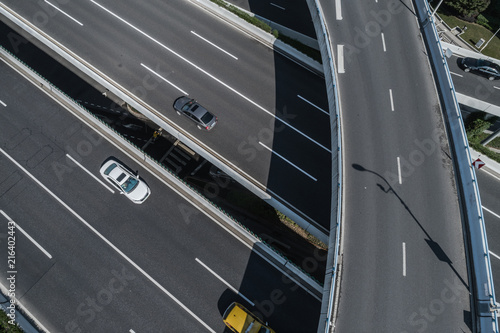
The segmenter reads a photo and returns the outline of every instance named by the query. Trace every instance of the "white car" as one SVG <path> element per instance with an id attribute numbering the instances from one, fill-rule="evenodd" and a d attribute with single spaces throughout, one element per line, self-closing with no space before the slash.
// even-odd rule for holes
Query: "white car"
<path id="1" fill-rule="evenodd" d="M 101 167 L 100 172 L 102 176 L 122 193 L 133 202 L 137 204 L 143 203 L 149 196 L 151 192 L 148 186 L 136 176 L 129 171 L 118 162 L 111 159 Z"/>

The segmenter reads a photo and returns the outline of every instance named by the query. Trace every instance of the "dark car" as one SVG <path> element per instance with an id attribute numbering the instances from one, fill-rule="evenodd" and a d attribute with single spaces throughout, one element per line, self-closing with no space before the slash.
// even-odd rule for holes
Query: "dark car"
<path id="1" fill-rule="evenodd" d="M 182 114 L 196 123 L 198 128 L 201 129 L 210 130 L 214 127 L 218 120 L 216 116 L 215 116 L 194 100 L 185 96 L 183 96 L 176 99 L 173 106 L 179 115 Z"/>
<path id="2" fill-rule="evenodd" d="M 500 66 L 497 64 L 487 60 L 483 59 L 478 59 L 468 57 L 461 59 L 461 63 L 464 68 L 465 73 L 471 71 L 483 76 L 487 77 L 489 80 L 500 79 Z"/>

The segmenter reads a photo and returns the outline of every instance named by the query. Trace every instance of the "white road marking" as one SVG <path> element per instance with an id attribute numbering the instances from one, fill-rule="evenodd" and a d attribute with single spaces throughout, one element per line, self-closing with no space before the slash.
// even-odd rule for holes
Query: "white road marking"
<path id="1" fill-rule="evenodd" d="M 463 77 L 463 75 L 456 73 L 450 71 L 450 73 L 456 76 Z"/>
<path id="2" fill-rule="evenodd" d="M 260 146 L 261 145 L 268 150 L 288 163 L 304 174 L 310 178 L 315 181 L 317 181 L 317 179 L 312 176 L 285 158 L 276 152 L 259 141 Z"/>
<path id="3" fill-rule="evenodd" d="M 341 4 L 341 0 L 335 0 L 336 14 L 336 20 L 342 20 Z"/>
<path id="4" fill-rule="evenodd" d="M 0 213 L 10 222 L 14 222 L 15 225 L 17 230 L 18 230 L 22 233 L 36 246 L 50 259 L 52 259 L 52 256 L 37 242 L 23 229 L 7 215 L 4 211 L 0 210 Z"/>
<path id="5" fill-rule="evenodd" d="M 212 42 L 201 36 L 193 31 L 190 32 L 199 38 L 213 46 L 223 52 L 235 59 L 238 60 L 238 58 L 225 50 L 218 46 Z"/>
<path id="6" fill-rule="evenodd" d="M 400 157 L 397 157 L 397 161 L 398 171 L 399 184 L 402 184 L 401 167 L 400 162 Z"/>
<path id="7" fill-rule="evenodd" d="M 483 168 L 484 169 L 479 169 L 483 172 L 486 173 L 492 177 L 500 181 L 500 178 L 493 174 L 487 171 Z"/>
<path id="8" fill-rule="evenodd" d="M 0 104 L 4 106 L 5 108 L 7 106 L 4 102 L 0 100 Z"/>
<path id="9" fill-rule="evenodd" d="M 319 107 L 306 99 L 303 97 L 299 95 L 296 96 L 298 97 L 309 104 L 316 108 L 327 115 L 329 115 L 329 113 Z"/>
<path id="10" fill-rule="evenodd" d="M 381 33 L 382 42 L 383 46 L 383 51 L 386 52 L 386 45 L 385 40 L 384 33 Z"/>
<path id="11" fill-rule="evenodd" d="M 495 213 L 489 209 L 485 208 L 487 207 L 482 206 L 483 210 L 485 210 L 496 217 L 500 219 L 500 215 L 499 215 Z"/>
<path id="12" fill-rule="evenodd" d="M 285 10 L 285 8 L 276 4 L 272 3 L 270 3 L 271 5 L 283 10 Z"/>
<path id="13" fill-rule="evenodd" d="M 498 259 L 500 259 L 500 256 L 496 254 L 491 251 L 489 251 L 490 255 L 492 255 Z"/>
<path id="14" fill-rule="evenodd" d="M 235 288 L 226 281 L 211 269 L 200 260 L 201 259 L 196 258 L 195 260 L 211 273 L 218 279 L 222 282 L 230 289 L 236 294 L 237 294 L 247 301 L 252 306 L 256 305 L 249 299 L 242 294 Z"/>
<path id="15" fill-rule="evenodd" d="M 114 17 L 144 36 L 171 53 L 209 77 L 233 92 L 239 96 L 282 123 L 287 126 L 291 129 L 302 135 L 322 148 L 330 153 L 332 151 L 326 147 L 299 130 L 285 121 L 275 115 L 269 111 L 227 84 L 192 62 L 160 42 L 119 16 L 103 6 L 99 4 L 94 0 L 89 0 L 93 3 Z"/>
<path id="16" fill-rule="evenodd" d="M 180 88 L 172 83 L 162 76 L 144 64 L 142 62 L 141 65 L 142 66 L 160 78 L 178 90 L 185 95 L 189 95 L 188 93 L 184 91 Z"/>
<path id="17" fill-rule="evenodd" d="M 344 45 L 339 45 L 341 44 L 337 45 L 337 49 L 338 65 L 338 73 L 345 73 L 344 60 Z"/>
<path id="18" fill-rule="evenodd" d="M 116 252 L 130 264 L 135 268 L 145 277 L 181 307 L 201 324 L 210 332 L 217 333 L 212 329 L 186 306 L 154 279 L 145 271 L 127 256 L 113 244 L 77 213 L 36 178 L 1 148 L 0 147 L 0 152 L 6 156 L 13 163 L 26 174 L 36 183 L 79 220 Z"/>
<path id="19" fill-rule="evenodd" d="M 83 24 L 68 14 L 51 3 L 49 1 L 45 0 L 44 0 L 45 2 L 69 18 L 81 26 L 83 26 Z"/>
<path id="20" fill-rule="evenodd" d="M 68 154 L 65 155 L 70 159 L 78 166 L 87 173 L 91 176 L 102 185 L 107 189 L 114 194 L 115 192 L 113 189 L 108 186 L 107 185 L 88 170 L 84 167 L 81 164 Z"/>
<path id="21" fill-rule="evenodd" d="M 500 87 L 494 86 L 493 87 L 493 88 L 498 89 L 500 90 Z"/>
<path id="22" fill-rule="evenodd" d="M 406 246 L 405 242 L 402 243 L 403 257 L 403 276 L 406 276 Z"/>
<path id="23" fill-rule="evenodd" d="M 131 329 L 130 328 L 129 333 L 135 333 L 135 331 Z"/>
<path id="24" fill-rule="evenodd" d="M 392 89 L 389 89 L 390 98 L 391 106 L 391 110 L 394 111 L 394 105 L 393 96 Z"/>

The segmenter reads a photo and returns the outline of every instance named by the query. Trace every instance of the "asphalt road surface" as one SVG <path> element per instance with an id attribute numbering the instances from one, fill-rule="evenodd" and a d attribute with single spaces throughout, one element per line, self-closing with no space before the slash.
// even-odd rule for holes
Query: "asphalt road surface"
<path id="1" fill-rule="evenodd" d="M 196 208 L 189 201 L 89 128 L 6 65 L 0 61 L 0 72 L 3 79 L 0 83 L 0 241 L 5 247 L 0 264 L 0 278 L 5 286 L 10 271 L 16 269 L 15 296 L 50 332 L 125 332 L 158 331 L 225 332 L 221 317 L 226 307 L 233 301 L 241 302 L 267 320 L 279 332 L 315 332 L 319 316 L 320 300 L 307 292 Z M 108 157 L 114 157 L 134 171 L 139 171 L 141 178 L 151 187 L 152 194 L 143 205 L 135 205 L 124 196 L 112 191 L 97 172 Z M 7 241 L 9 221 L 17 222 L 14 267 L 8 267 Z"/>

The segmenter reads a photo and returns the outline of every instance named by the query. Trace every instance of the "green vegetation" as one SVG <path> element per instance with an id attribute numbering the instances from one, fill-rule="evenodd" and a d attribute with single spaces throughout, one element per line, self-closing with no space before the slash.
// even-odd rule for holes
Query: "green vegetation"
<path id="1" fill-rule="evenodd" d="M 23 331 L 19 326 L 10 324 L 9 321 L 11 321 L 11 320 L 3 310 L 0 310 L 0 332 L 5 333 L 23 333 Z"/>
<path id="2" fill-rule="evenodd" d="M 483 132 L 492 126 L 492 122 L 484 119 L 485 115 L 484 113 L 478 113 L 466 121 L 466 126 L 467 136 L 469 143 L 470 147 L 484 155 L 500 163 L 500 153 L 496 152 L 489 148 L 493 148 L 500 149 L 500 137 L 497 137 L 486 146 L 482 146 L 481 142 L 489 136 L 489 134 Z"/>
<path id="3" fill-rule="evenodd" d="M 477 16 L 476 24 L 459 18 L 453 10 L 454 9 L 444 6 L 440 6 L 438 10 L 439 15 L 451 28 L 458 27 L 462 28 L 467 25 L 467 30 L 461 36 L 464 40 L 473 46 L 482 38 L 487 42 L 494 34 L 500 26 L 500 1 L 495 1 L 490 6 L 486 12 Z M 481 52 L 486 55 L 500 60 L 500 34 L 497 34 Z"/>
<path id="4" fill-rule="evenodd" d="M 224 0 L 209 0 L 223 8 L 224 8 L 233 13 L 239 17 L 252 24 L 258 27 L 266 32 L 273 34 L 275 38 L 279 39 L 285 43 L 286 43 L 320 63 L 322 62 L 321 55 L 319 51 L 308 46 L 292 38 L 285 35 L 279 33 L 276 29 L 272 29 L 269 25 L 261 20 L 234 6 L 225 2 Z"/>
<path id="5" fill-rule="evenodd" d="M 455 12 L 462 18 L 467 21 L 472 22 L 476 21 L 478 15 L 484 11 L 490 4 L 490 0 L 449 0 L 445 2 L 447 6 L 454 9 Z"/>

